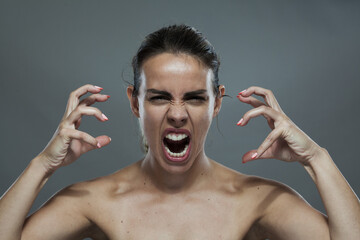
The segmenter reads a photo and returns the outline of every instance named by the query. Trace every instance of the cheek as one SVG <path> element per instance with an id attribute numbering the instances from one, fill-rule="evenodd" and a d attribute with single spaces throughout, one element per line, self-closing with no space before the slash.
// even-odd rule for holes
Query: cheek
<path id="1" fill-rule="evenodd" d="M 198 107 L 200 106 L 194 107 L 196 106 L 189 106 L 187 109 L 192 122 L 196 125 L 196 128 L 203 129 L 207 129 L 211 123 L 212 119 L 212 114 L 213 110 L 207 105 L 206 106 Z"/>
<path id="2" fill-rule="evenodd" d="M 161 123 L 163 122 L 164 116 L 164 115 L 166 111 L 167 110 L 161 107 L 156 107 L 148 105 L 145 104 L 143 109 L 142 114 L 140 117 L 141 126 L 148 140 L 151 139 L 155 139 L 158 134 L 161 127 Z"/>
<path id="3" fill-rule="evenodd" d="M 190 114 L 190 116 L 197 116 L 193 118 L 195 118 L 199 120 L 204 123 L 207 122 L 211 123 L 212 121 L 214 110 L 214 99 L 210 97 L 208 103 L 201 106 L 193 106 L 189 105 L 188 108 L 188 110 Z"/>

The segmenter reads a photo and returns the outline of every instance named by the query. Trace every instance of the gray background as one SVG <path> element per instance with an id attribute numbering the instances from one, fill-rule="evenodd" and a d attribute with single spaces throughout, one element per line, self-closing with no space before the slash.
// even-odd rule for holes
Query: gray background
<path id="1" fill-rule="evenodd" d="M 217 130 L 215 120 L 208 135 L 206 146 L 208 156 L 229 167 L 241 172 L 278 180 L 294 188 L 313 206 L 324 213 L 324 208 L 315 186 L 306 171 L 297 163 L 290 164 L 275 160 L 261 160 L 245 164 L 241 164 L 241 157 L 246 151 L 257 148 L 270 131 L 265 120 L 261 117 L 253 120 L 244 128 L 237 127 L 236 123 L 250 107 L 239 102 L 235 96 L 240 91 L 252 85 L 256 85 L 272 89 L 284 111 L 298 126 L 320 145 L 328 150 L 356 193 L 360 193 L 359 161 L 358 156 L 359 143 L 360 37 L 360 3 L 355 1 L 159 1 L 0 1 L 0 28 L 1 132 L 0 193 L 5 192 L 27 165 L 47 144 L 61 119 L 70 92 L 83 84 L 90 83 L 102 86 L 111 97 L 107 103 L 95 104 L 110 118 L 108 122 L 102 123 L 89 116 L 84 119 L 81 129 L 93 135 L 108 134 L 113 140 L 110 145 L 102 149 L 90 152 L 71 165 L 61 169 L 53 175 L 39 195 L 31 211 L 36 209 L 53 194 L 69 184 L 109 174 L 141 158 L 136 117 L 132 117 L 126 96 L 124 80 L 131 81 L 132 77 L 130 62 L 144 36 L 160 27 L 176 23 L 185 23 L 200 29 L 215 47 L 221 58 L 220 78 L 231 98 L 224 99 L 218 122 L 221 133 Z"/>

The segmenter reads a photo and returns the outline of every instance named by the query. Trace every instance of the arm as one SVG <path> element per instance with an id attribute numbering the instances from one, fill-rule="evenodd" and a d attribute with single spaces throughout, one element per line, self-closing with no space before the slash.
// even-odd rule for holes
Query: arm
<path id="1" fill-rule="evenodd" d="M 76 234 L 79 229 L 83 229 L 89 224 L 85 217 L 80 214 L 76 215 L 77 211 L 73 211 L 74 216 L 67 214 L 78 205 L 74 204 L 70 205 L 74 201 L 64 201 L 60 196 L 68 191 L 63 191 L 54 198 L 48 204 L 44 206 L 45 210 L 41 210 L 26 221 L 26 228 L 25 235 L 22 235 L 26 216 L 36 197 L 50 176 L 60 167 L 74 162 L 79 156 L 88 151 L 108 144 L 111 140 L 106 136 L 100 136 L 95 138 L 86 133 L 77 130 L 83 115 L 93 115 L 102 121 L 106 121 L 99 109 L 88 107 L 97 101 L 105 101 L 109 98 L 105 95 L 97 94 L 102 90 L 92 85 L 86 85 L 74 91 L 70 96 L 66 110 L 62 120 L 52 139 L 43 151 L 35 158 L 30 163 L 21 175 L 0 200 L 0 234 L 3 240 L 12 239 L 41 239 L 36 233 L 43 232 L 45 233 L 41 235 L 47 239 L 57 239 Z M 79 98 L 88 92 L 95 93 L 80 102 Z M 43 226 L 47 223 L 52 225 L 45 232 Z M 58 217 L 58 222 L 56 222 L 54 216 Z"/>
<path id="2" fill-rule="evenodd" d="M 31 161 L 29 165 L 18 179 L 3 197 L 0 203 L 0 230 L 2 239 L 35 239 L 39 240 L 44 239 L 79 239 L 82 233 L 91 226 L 89 221 L 80 210 L 79 199 L 69 196 L 70 188 L 65 189 L 57 194 L 42 207 L 41 209 L 25 220 L 27 214 L 32 206 L 33 202 L 48 178 L 40 161 L 40 156 Z"/>
<path id="3" fill-rule="evenodd" d="M 359 200 L 354 192 L 335 164 L 326 150 L 322 149 L 316 159 L 317 160 L 310 161 L 309 164 L 304 166 L 309 173 L 316 185 L 324 204 L 328 217 L 328 221 L 331 239 L 360 239 L 360 205 Z"/>
<path id="4" fill-rule="evenodd" d="M 269 90 L 258 87 L 250 87 L 245 91 L 240 93 L 238 97 L 240 101 L 250 104 L 255 108 L 249 111 L 244 115 L 243 120 L 237 124 L 243 126 L 252 118 L 261 115 L 266 118 L 272 131 L 258 149 L 247 152 L 243 157 L 243 162 L 251 161 L 256 159 L 273 158 L 289 162 L 300 162 L 308 172 L 314 181 L 318 189 L 327 212 L 328 218 L 321 217 L 317 211 L 312 208 L 307 204 L 292 191 L 288 189 L 281 194 L 269 205 L 259 223 L 267 229 L 273 237 L 272 239 L 290 239 L 331 239 L 335 240 L 339 239 L 360 239 L 360 205 L 359 200 L 335 165 L 327 151 L 318 145 L 295 125 L 285 114 L 281 109 L 272 92 Z M 265 103 L 264 103 L 251 96 L 253 94 L 259 95 L 265 98 Z"/>

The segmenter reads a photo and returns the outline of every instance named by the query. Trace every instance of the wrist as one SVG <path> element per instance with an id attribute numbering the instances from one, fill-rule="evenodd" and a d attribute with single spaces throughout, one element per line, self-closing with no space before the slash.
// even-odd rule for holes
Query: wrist
<path id="1" fill-rule="evenodd" d="M 56 170 L 52 170 L 49 166 L 48 162 L 48 158 L 42 153 L 41 153 L 33 159 L 30 163 L 29 167 L 33 169 L 34 171 L 35 172 L 44 178 L 48 179 L 54 172 Z"/>
<path id="2" fill-rule="evenodd" d="M 306 170 L 310 175 L 313 179 L 315 182 L 321 174 L 325 172 L 326 173 L 330 173 L 331 169 L 333 169 L 334 165 L 334 164 L 331 157 L 326 149 L 320 147 L 313 156 L 307 163 L 308 164 L 302 164 Z"/>
<path id="3" fill-rule="evenodd" d="M 309 160 L 307 165 L 313 169 L 319 168 L 320 167 L 324 164 L 330 163 L 332 160 L 328 152 L 325 148 L 319 147 L 319 148 L 311 159 Z"/>

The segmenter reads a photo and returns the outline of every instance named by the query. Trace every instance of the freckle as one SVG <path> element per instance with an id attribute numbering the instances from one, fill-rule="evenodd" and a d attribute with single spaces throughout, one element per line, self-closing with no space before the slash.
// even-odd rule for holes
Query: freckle
<path id="1" fill-rule="evenodd" d="M 202 176 L 204 173 L 201 173 Z"/>
<path id="2" fill-rule="evenodd" d="M 121 220 L 121 223 L 123 223 L 123 220 Z"/>
<path id="3" fill-rule="evenodd" d="M 146 185 L 146 182 L 144 182 L 144 185 Z"/>
<path id="4" fill-rule="evenodd" d="M 259 190 L 259 187 L 256 188 Z"/>
<path id="5" fill-rule="evenodd" d="M 210 198 L 207 199 L 210 200 Z"/>
<path id="6" fill-rule="evenodd" d="M 126 232 L 129 233 L 129 231 Z"/>

